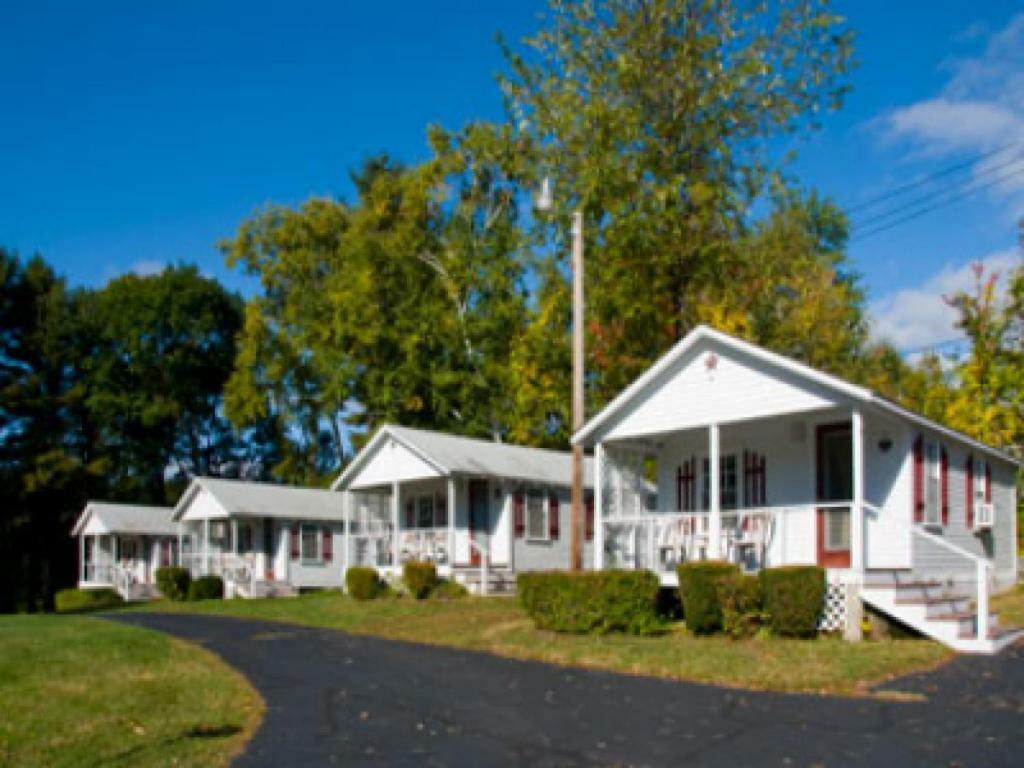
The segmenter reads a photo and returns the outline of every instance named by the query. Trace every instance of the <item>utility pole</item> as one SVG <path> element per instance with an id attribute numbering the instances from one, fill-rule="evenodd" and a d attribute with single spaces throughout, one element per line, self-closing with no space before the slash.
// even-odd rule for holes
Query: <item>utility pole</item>
<path id="1" fill-rule="evenodd" d="M 584 420 L 584 274 L 583 214 L 581 210 L 575 210 L 572 216 L 572 256 L 571 260 L 572 286 L 572 430 L 574 434 L 582 428 Z M 583 477 L 583 447 L 578 444 L 572 446 L 570 571 L 582 571 L 583 563 L 582 551 L 584 520 Z"/>

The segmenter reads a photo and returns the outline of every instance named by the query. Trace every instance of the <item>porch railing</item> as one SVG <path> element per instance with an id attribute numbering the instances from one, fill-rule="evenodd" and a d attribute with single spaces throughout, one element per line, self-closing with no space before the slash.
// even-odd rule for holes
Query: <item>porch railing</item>
<path id="1" fill-rule="evenodd" d="M 705 511 L 695 512 L 655 513 L 605 519 L 605 547 L 609 563 L 614 567 L 646 569 L 661 573 L 673 573 L 678 563 L 710 559 L 712 552 L 710 512 Z M 758 570 L 766 566 L 768 550 L 791 507 L 767 507 L 758 509 L 722 510 L 719 546 L 719 557 L 736 563 L 748 571 Z"/>
<path id="2" fill-rule="evenodd" d="M 113 563 L 99 563 L 91 562 L 85 564 L 83 571 L 83 576 L 82 580 L 85 582 L 99 584 L 114 584 L 114 567 Z"/>
<path id="3" fill-rule="evenodd" d="M 402 530 L 399 535 L 399 556 L 401 562 L 416 561 L 424 561 L 431 562 L 437 565 L 450 565 L 454 548 L 454 541 L 452 533 L 448 528 L 427 528 L 427 529 Z"/>

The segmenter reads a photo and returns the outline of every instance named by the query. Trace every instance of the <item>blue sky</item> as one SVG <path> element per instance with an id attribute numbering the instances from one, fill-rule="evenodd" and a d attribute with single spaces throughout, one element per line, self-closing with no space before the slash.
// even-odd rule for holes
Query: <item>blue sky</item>
<path id="1" fill-rule="evenodd" d="M 514 42 L 535 29 L 543 1 L 485 2 L 462 0 L 290 3 L 16 3 L 0 2 L 0 242 L 25 254 L 39 250 L 76 284 L 96 285 L 124 271 L 150 272 L 169 261 L 192 261 L 238 288 L 247 283 L 226 270 L 214 245 L 257 207 L 269 202 L 294 204 L 312 195 L 349 194 L 348 169 L 379 150 L 411 162 L 426 155 L 425 125 L 436 122 L 453 128 L 475 118 L 500 118 L 502 103 L 493 76 L 503 67 L 495 32 Z M 801 155 L 792 170 L 808 185 L 850 206 L 957 162 L 1024 138 L 1024 15 L 1018 2 L 946 3 L 861 1 L 835 4 L 856 30 L 859 68 L 853 75 L 854 92 L 841 112 L 823 117 L 825 129 L 796 145 Z M 877 332 L 909 350 L 957 336 L 939 293 L 970 285 L 969 263 L 979 258 L 1004 271 L 1018 261 L 1015 223 L 1024 211 L 1024 164 L 1024 150 L 1013 146 L 984 165 L 947 178 L 946 184 L 989 180 L 984 171 L 998 163 L 1003 180 L 964 201 L 851 244 L 851 254 L 868 291 Z"/>

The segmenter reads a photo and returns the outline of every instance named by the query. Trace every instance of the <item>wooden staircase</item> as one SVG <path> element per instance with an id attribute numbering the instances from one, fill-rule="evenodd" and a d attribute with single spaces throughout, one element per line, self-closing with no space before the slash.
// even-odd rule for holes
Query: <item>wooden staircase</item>
<path id="1" fill-rule="evenodd" d="M 511 596 L 516 593 L 516 577 L 514 572 L 507 568 L 490 568 L 487 575 L 487 594 Z M 481 572 L 479 568 L 456 567 L 452 573 L 452 580 L 464 586 L 471 594 L 478 595 L 483 594 Z"/>
<path id="2" fill-rule="evenodd" d="M 980 620 L 985 621 L 987 630 L 984 637 L 978 637 L 979 619 L 973 595 L 947 586 L 938 580 L 923 579 L 905 571 L 868 571 L 860 595 L 863 602 L 915 630 L 960 652 L 988 654 L 997 653 L 1023 635 L 1024 630 L 1016 628 L 1000 628 L 997 615 L 991 612 Z"/>

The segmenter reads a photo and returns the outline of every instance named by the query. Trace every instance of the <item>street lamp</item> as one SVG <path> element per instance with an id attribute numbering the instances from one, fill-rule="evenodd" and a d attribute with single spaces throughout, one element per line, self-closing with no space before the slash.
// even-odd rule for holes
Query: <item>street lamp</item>
<path id="1" fill-rule="evenodd" d="M 572 212 L 572 252 L 571 256 L 572 292 L 572 433 L 576 433 L 582 428 L 584 417 L 584 391 L 583 387 L 584 363 L 583 222 L 583 214 L 581 208 Z M 570 561 L 570 569 L 574 571 L 582 570 L 583 510 L 583 452 L 582 445 L 572 445 Z M 552 184 L 549 178 L 544 177 L 535 207 L 541 211 L 550 211 L 554 205 Z"/>

